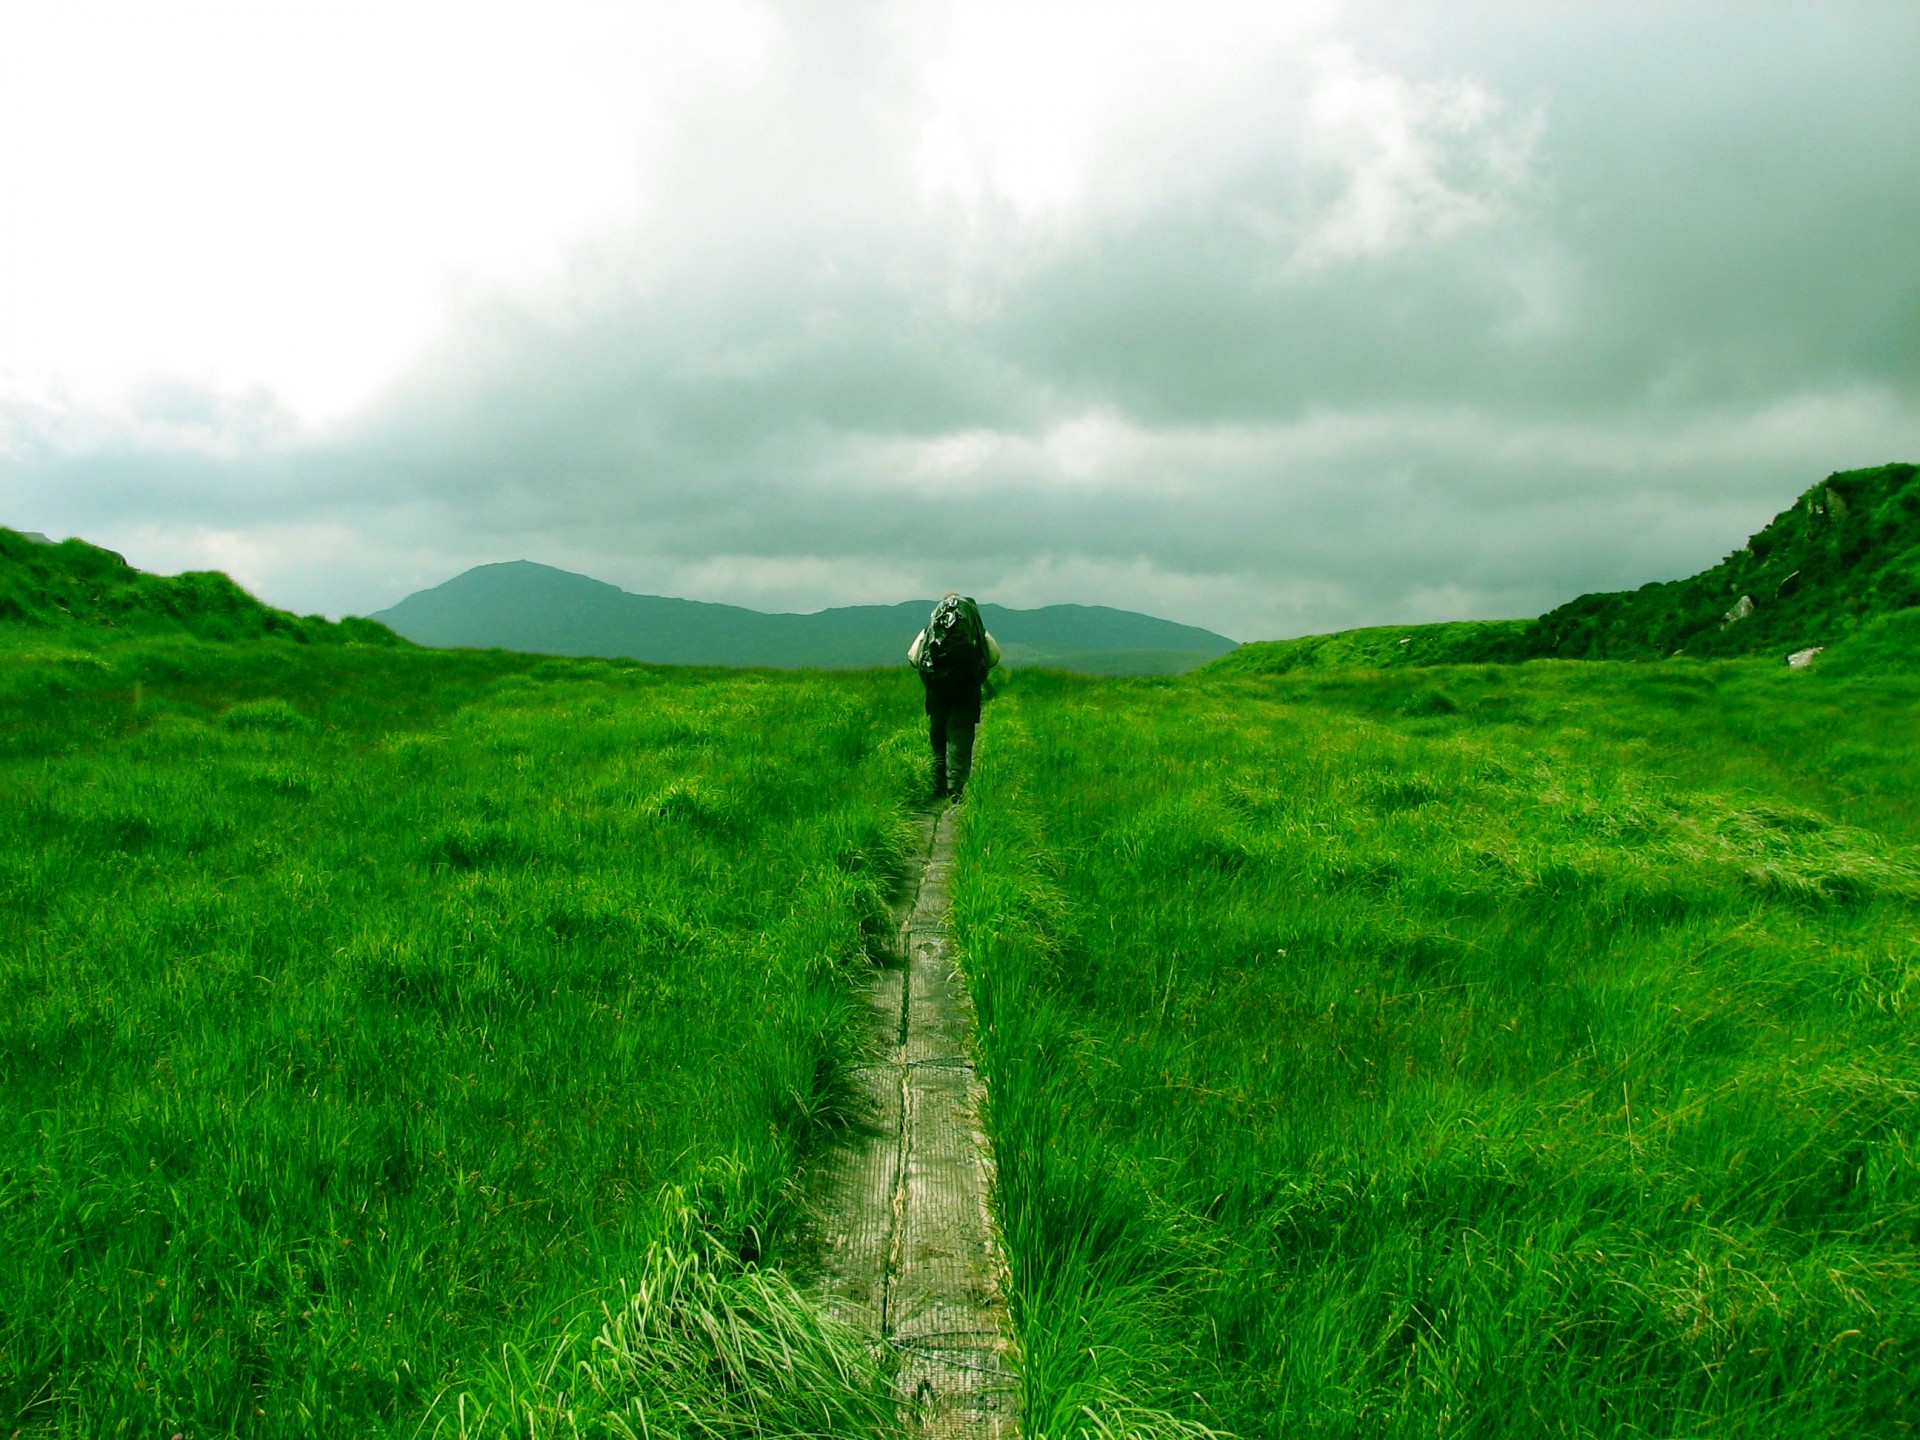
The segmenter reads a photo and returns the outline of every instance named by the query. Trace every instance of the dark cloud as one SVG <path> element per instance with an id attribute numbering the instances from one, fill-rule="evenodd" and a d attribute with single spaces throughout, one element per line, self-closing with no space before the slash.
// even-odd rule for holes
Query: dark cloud
<path id="1" fill-rule="evenodd" d="M 569 287 L 535 298 L 477 297 L 402 383 L 350 421 L 306 434 L 261 395 L 234 399 L 172 384 L 112 418 L 17 401 L 0 419 L 0 448 L 16 523 L 226 559 L 274 599 L 329 610 L 377 608 L 464 565 L 525 555 L 638 587 L 806 609 L 965 582 L 1014 603 L 1070 600 L 1131 605 L 1249 637 L 1390 620 L 1533 613 L 1584 589 L 1631 585 L 1708 565 L 1828 469 L 1920 455 L 1920 86 L 1920 23 L 1909 5 L 1819 7 L 1619 6 L 1378 7 L 1377 23 L 1275 52 L 1270 74 L 1193 128 L 1084 162 L 1080 187 L 1057 205 L 929 188 L 915 166 L 923 97 L 906 78 L 896 12 L 879 6 L 794 22 L 756 103 L 679 144 L 647 219 L 579 254 Z"/>

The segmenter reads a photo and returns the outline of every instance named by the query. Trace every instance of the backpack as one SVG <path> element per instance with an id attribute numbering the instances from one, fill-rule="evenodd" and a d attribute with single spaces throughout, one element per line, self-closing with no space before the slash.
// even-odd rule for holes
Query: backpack
<path id="1" fill-rule="evenodd" d="M 927 625 L 918 663 L 919 672 L 925 680 L 940 682 L 961 680 L 976 681 L 984 677 L 988 668 L 985 629 L 977 604 L 972 598 L 954 595 L 943 599 L 934 609 Z"/>

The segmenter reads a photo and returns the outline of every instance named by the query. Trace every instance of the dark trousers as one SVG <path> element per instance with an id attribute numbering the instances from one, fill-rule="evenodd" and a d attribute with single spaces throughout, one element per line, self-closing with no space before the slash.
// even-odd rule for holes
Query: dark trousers
<path id="1" fill-rule="evenodd" d="M 976 729 L 980 716 L 980 686 L 976 684 L 950 691 L 930 685 L 927 690 L 926 712 L 929 718 L 929 735 L 933 758 L 933 779 L 935 793 L 961 795 L 970 772 Z"/>

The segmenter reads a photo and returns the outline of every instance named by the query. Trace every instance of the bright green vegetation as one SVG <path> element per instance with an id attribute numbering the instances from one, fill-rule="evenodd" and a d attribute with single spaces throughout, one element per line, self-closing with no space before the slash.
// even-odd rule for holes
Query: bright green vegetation
<path id="1" fill-rule="evenodd" d="M 1801 673 L 1767 662 L 1491 666 L 1120 682 L 1021 676 L 993 706 L 961 833 L 956 920 L 972 974 L 1027 1382 L 1028 1436 L 1213 1427 L 1245 1435 L 1894 1435 L 1920 1415 L 1920 767 L 1910 613 Z"/>
<path id="2" fill-rule="evenodd" d="M 1802 647 L 1833 644 L 1875 616 L 1920 604 L 1920 468 L 1907 463 L 1832 474 L 1717 566 L 1685 580 L 1650 584 L 1635 592 L 1581 596 L 1540 618 L 1511 657 L 1552 655 L 1558 658 L 1658 658 L 1682 650 L 1693 657 L 1770 654 L 1777 658 Z M 1744 596 L 1753 608 L 1743 619 L 1727 620 Z"/>
<path id="3" fill-rule="evenodd" d="M 1842 644 L 1811 662 L 1824 677 L 1854 677 L 1872 675 L 1896 676 L 1920 671 L 1920 607 L 1874 617 L 1867 621 Z"/>
<path id="4" fill-rule="evenodd" d="M 1033 1440 L 1152 1436 L 1905 1434 L 1920 1411 L 1920 651 L 1920 610 L 1881 610 L 1880 582 L 1811 670 L 1760 660 L 1445 665 L 1531 636 L 1542 622 L 1399 628 L 1251 647 L 1178 681 L 1018 675 L 991 707 L 962 825 L 956 919 L 972 973 Z M 858 994 L 925 781 L 917 687 L 908 672 L 769 675 L 411 648 L 377 625 L 285 616 L 215 576 L 143 577 L 93 546 L 41 546 L 0 530 L 0 1435 L 884 1435 L 895 1423 L 881 1366 L 800 1284 L 810 1254 L 793 1180 L 843 1119 L 868 1011 Z M 1896 513 L 1909 490 L 1821 518 Z"/>
<path id="5" fill-rule="evenodd" d="M 185 634 L 208 640 L 227 641 L 277 637 L 298 643 L 398 645 L 400 639 L 379 623 L 351 616 L 337 624 L 318 616 L 298 617 L 261 603 L 221 572 L 192 572 L 169 578 L 133 570 L 118 554 L 73 538 L 55 545 L 38 543 L 0 526 L 0 623 L 34 631 L 48 629 L 128 635 Z"/>
<path id="6" fill-rule="evenodd" d="M 237 644 L 203 643 L 194 613 L 141 639 L 71 624 L 0 626 L 0 1435 L 854 1434 L 891 1423 L 875 1361 L 785 1278 L 786 1260 L 804 1250 L 790 1189 L 797 1164 L 834 1126 L 867 1016 L 857 992 L 904 844 L 901 820 L 923 747 L 910 674 L 778 677 L 352 644 L 357 627 Z"/>
<path id="7" fill-rule="evenodd" d="M 1204 667 L 1210 677 L 1288 674 L 1295 671 L 1367 668 L 1379 669 L 1477 662 L 1515 647 L 1534 621 L 1505 620 L 1445 622 L 1408 626 L 1375 627 L 1244 645 Z"/>

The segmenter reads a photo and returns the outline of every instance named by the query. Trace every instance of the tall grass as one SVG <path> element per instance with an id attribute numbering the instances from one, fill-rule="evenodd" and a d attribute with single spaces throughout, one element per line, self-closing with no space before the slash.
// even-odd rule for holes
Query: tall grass
<path id="1" fill-rule="evenodd" d="M 1920 1410 L 1920 777 L 1898 626 L 1821 674 L 1736 664 L 1486 666 L 1124 682 L 1021 675 L 995 704 L 962 823 L 956 916 L 977 1000 L 1032 1438 L 1298 1434 L 1899 1434 Z M 889 1428 L 884 1368 L 788 1277 L 804 1250 L 790 1177 L 841 1119 L 866 1013 L 854 993 L 907 843 L 900 808 L 922 780 L 917 698 L 906 675 L 774 676 L 272 640 L 227 645 L 44 627 L 0 630 L 0 1429 L 28 1434 L 845 1435 Z"/>
<path id="2" fill-rule="evenodd" d="M 888 1372 L 867 1337 L 830 1312 L 779 1269 L 746 1264 L 705 1230 L 697 1209 L 679 1208 L 664 1237 L 649 1245 L 631 1279 L 622 1278 L 619 1297 L 602 1303 L 603 1322 L 595 1329 L 587 1316 L 531 1353 L 508 1344 L 475 1389 L 431 1410 L 418 1429 L 436 1434 L 570 1436 L 584 1433 L 642 1440 L 657 1436 L 725 1440 L 765 1440 L 893 1433 L 896 1404 Z"/>
<path id="3" fill-rule="evenodd" d="M 1824 678 L 1751 665 L 1534 666 L 1165 683 L 1022 677 L 997 703 L 961 830 L 956 916 L 976 995 L 1033 1438 L 1097 1433 L 1123 1411 L 1143 1430 L 1203 1425 L 1250 1435 L 1904 1434 L 1920 1415 L 1920 912 L 1913 677 Z"/>
<path id="4" fill-rule="evenodd" d="M 0 1432 L 249 1435 L 528 1432 L 568 1394 L 590 1397 L 615 1434 L 656 1394 L 669 1397 L 647 1434 L 790 1433 L 777 1405 L 760 1431 L 720 1423 L 741 1407 L 776 1405 L 780 1371 L 750 1358 L 641 1375 L 710 1314 L 785 1348 L 802 1374 L 842 1376 L 801 1405 L 821 1434 L 873 1430 L 872 1373 L 843 1365 L 848 1346 L 774 1271 L 792 1245 L 791 1177 L 799 1158 L 835 1125 L 866 1015 L 855 994 L 904 842 L 900 806 L 917 776 L 916 706 L 893 676 L 771 677 L 509 656 L 166 641 L 88 645 L 28 632 L 0 654 Z"/>

